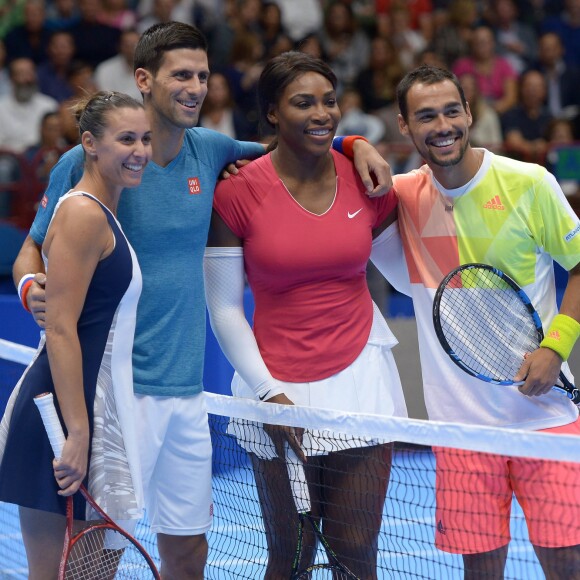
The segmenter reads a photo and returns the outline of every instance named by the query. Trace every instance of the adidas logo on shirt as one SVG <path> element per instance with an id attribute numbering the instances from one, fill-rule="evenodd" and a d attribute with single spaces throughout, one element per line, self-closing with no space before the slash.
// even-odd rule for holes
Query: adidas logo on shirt
<path id="1" fill-rule="evenodd" d="M 505 207 L 501 202 L 499 195 L 496 195 L 486 203 L 483 206 L 484 209 L 501 210 L 505 210 Z"/>

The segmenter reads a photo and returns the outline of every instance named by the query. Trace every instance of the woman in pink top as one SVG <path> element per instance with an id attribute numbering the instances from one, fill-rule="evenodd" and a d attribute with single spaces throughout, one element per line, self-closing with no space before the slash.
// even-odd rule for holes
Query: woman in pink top
<path id="1" fill-rule="evenodd" d="M 497 55 L 495 47 L 495 42 L 492 30 L 485 26 L 479 26 L 474 30 L 471 40 L 471 56 L 459 58 L 453 66 L 453 71 L 458 78 L 467 73 L 473 74 L 476 78 L 479 90 L 482 96 L 489 101 L 498 114 L 502 114 L 516 104 L 517 96 L 517 75 L 507 59 Z"/>
<path id="2" fill-rule="evenodd" d="M 395 220 L 396 199 L 391 192 L 383 197 L 369 198 L 350 160 L 329 148 L 341 117 L 336 98 L 336 77 L 326 63 L 303 53 L 289 52 L 272 59 L 265 67 L 258 84 L 260 108 L 277 135 L 269 153 L 217 185 L 211 231 L 205 260 L 206 294 L 212 327 L 222 348 L 237 372 L 232 385 L 233 395 L 287 405 L 297 405 L 406 417 L 406 407 L 391 348 L 397 342 L 371 298 L 366 281 L 366 267 L 374 237 L 398 235 Z M 326 536 L 342 562 L 360 578 L 376 578 L 378 536 L 390 472 L 392 446 L 363 438 L 342 442 L 292 428 L 256 428 L 256 443 L 250 450 L 260 498 L 270 556 L 265 578 L 289 577 L 296 549 L 296 512 L 290 490 L 284 450 L 288 444 L 300 458 L 308 457 L 306 472 L 312 500 L 312 513 L 321 519 Z M 246 321 L 243 310 L 244 273 L 255 297 L 254 330 Z M 314 545 L 306 557 L 314 558 Z"/>

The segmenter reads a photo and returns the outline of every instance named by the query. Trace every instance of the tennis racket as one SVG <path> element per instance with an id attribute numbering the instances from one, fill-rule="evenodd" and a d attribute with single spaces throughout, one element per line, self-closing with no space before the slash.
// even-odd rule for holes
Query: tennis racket
<path id="1" fill-rule="evenodd" d="M 356 576 L 344 565 L 340 561 L 324 536 L 317 521 L 311 516 L 311 505 L 309 492 L 303 465 L 292 449 L 288 447 L 286 457 L 287 466 L 294 502 L 296 506 L 299 518 L 298 535 L 298 540 L 290 578 L 294 580 L 319 579 L 348 580 L 358 580 Z M 313 564 L 301 569 L 300 564 L 302 551 L 304 528 L 308 524 L 313 530 L 316 538 L 324 548 L 328 561 L 327 563 Z"/>
<path id="2" fill-rule="evenodd" d="M 66 519 L 66 528 L 63 552 L 58 576 L 59 580 L 104 580 L 119 579 L 160 580 L 160 576 L 151 558 L 137 540 L 115 523 L 98 505 L 82 485 L 80 491 L 86 500 L 103 520 L 98 522 L 87 522 L 87 526 L 77 533 L 73 534 L 73 496 L 67 496 Z M 60 458 L 65 438 L 54 404 L 52 392 L 36 396 L 34 400 L 39 410 L 55 456 Z"/>
<path id="3" fill-rule="evenodd" d="M 435 331 L 441 345 L 453 362 L 468 374 L 490 383 L 500 385 L 520 385 L 524 382 L 514 382 L 513 379 L 527 356 L 539 347 L 544 335 L 541 321 L 529 298 L 513 279 L 500 270 L 488 265 L 475 263 L 463 265 L 453 270 L 443 279 L 436 292 L 433 305 L 433 319 Z M 564 394 L 576 404 L 580 403 L 580 392 L 560 371 L 559 378 L 562 385 L 554 385 L 554 389 Z"/>

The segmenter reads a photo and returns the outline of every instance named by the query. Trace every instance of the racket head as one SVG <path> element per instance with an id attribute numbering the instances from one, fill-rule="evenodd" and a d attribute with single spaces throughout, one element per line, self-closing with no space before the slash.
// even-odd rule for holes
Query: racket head
<path id="1" fill-rule="evenodd" d="M 513 378 L 521 366 L 526 356 L 538 348 L 543 337 L 541 321 L 529 298 L 513 279 L 500 270 L 485 264 L 473 263 L 463 265 L 450 272 L 442 281 L 435 294 L 433 305 L 433 324 L 439 342 L 452 361 L 464 371 L 473 376 L 490 383 L 502 385 L 514 385 Z"/>
<path id="2" fill-rule="evenodd" d="M 160 580 L 160 576 L 151 557 L 134 537 L 115 523 L 102 509 L 82 484 L 79 490 L 87 502 L 103 520 L 98 522 L 89 522 L 79 531 L 74 530 L 74 495 L 67 496 L 66 515 L 66 528 L 62 555 L 59 571 L 59 580 L 92 580 L 117 578 L 121 579 Z M 55 457 L 59 458 L 66 439 L 55 407 L 53 393 L 44 393 L 35 397 L 34 401 L 39 411 Z"/>
<path id="3" fill-rule="evenodd" d="M 138 541 L 130 534 L 120 527 L 103 512 L 86 490 L 80 489 L 86 500 L 104 519 L 96 522 L 88 522 L 79 530 L 74 530 L 73 509 L 73 496 L 67 497 L 67 524 L 62 558 L 59 573 L 59 580 L 82 580 L 119 579 L 160 580 L 160 576 L 153 561 Z"/>

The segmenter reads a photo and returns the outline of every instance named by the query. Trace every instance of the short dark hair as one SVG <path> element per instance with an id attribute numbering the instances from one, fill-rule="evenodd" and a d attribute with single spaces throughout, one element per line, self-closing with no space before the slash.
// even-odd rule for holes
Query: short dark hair
<path id="1" fill-rule="evenodd" d="M 337 77 L 327 63 L 308 54 L 296 51 L 289 51 L 273 58 L 265 65 L 258 82 L 258 97 L 260 112 L 266 120 L 271 106 L 277 104 L 286 87 L 301 75 L 310 72 L 318 73 L 328 80 L 336 90 L 337 84 Z"/>
<path id="2" fill-rule="evenodd" d="M 456 87 L 459 93 L 462 105 L 466 111 L 467 103 L 463 89 L 456 75 L 446 69 L 432 65 L 424 64 L 406 74 L 397 86 L 397 100 L 400 112 L 406 123 L 408 120 L 408 111 L 407 96 L 409 91 L 413 85 L 419 83 L 431 85 L 443 82 L 447 80 L 451 81 Z"/>
<path id="3" fill-rule="evenodd" d="M 87 130 L 97 139 L 102 136 L 107 125 L 107 115 L 111 110 L 127 108 L 136 109 L 144 109 L 143 104 L 132 97 L 123 93 L 111 91 L 101 91 L 77 101 L 71 108 L 77 120 L 80 136 Z"/>
<path id="4" fill-rule="evenodd" d="M 155 75 L 161 66 L 162 60 L 166 52 L 182 48 L 207 51 L 208 47 L 206 38 L 197 27 L 185 23 L 172 21 L 164 23 L 155 24 L 143 32 L 136 46 L 134 58 L 134 69 L 143 68 Z"/>

